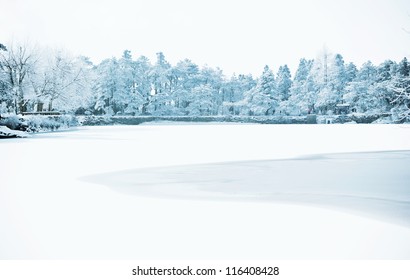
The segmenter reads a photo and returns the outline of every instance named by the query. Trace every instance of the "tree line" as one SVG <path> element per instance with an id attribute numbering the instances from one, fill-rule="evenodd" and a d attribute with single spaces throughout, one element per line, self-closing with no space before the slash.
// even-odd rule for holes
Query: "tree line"
<path id="1" fill-rule="evenodd" d="M 155 115 L 178 116 L 190 115 L 198 116 L 233 115 L 255 116 L 359 113 L 371 114 L 380 113 L 391 113 L 396 119 L 403 120 L 410 116 L 410 65 L 405 57 L 399 62 L 388 60 L 376 66 L 369 61 L 358 68 L 354 63 L 345 63 L 341 54 L 333 54 L 324 49 L 316 59 L 301 59 L 293 78 L 287 65 L 280 66 L 276 74 L 266 65 L 260 76 L 240 75 L 224 76 L 222 70 L 205 66 L 200 67 L 187 58 L 172 66 L 167 60 L 162 52 L 158 53 L 153 64 L 145 55 L 134 59 L 130 51 L 125 50 L 120 58 L 109 58 L 96 65 L 84 56 L 73 56 L 62 50 L 34 50 L 25 45 L 0 45 L 0 113 L 8 112 L 18 114 L 29 112 L 56 111 L 79 114 L 100 115 Z"/>

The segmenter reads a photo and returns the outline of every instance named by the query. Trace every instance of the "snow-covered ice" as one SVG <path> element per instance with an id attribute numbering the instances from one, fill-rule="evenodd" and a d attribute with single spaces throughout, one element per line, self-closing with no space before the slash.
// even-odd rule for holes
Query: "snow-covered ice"
<path id="1" fill-rule="evenodd" d="M 143 196 L 184 199 L 202 199 L 298 203 L 333 208 L 403 225 L 410 226 L 410 174 L 409 170 L 410 162 L 410 151 L 397 151 L 395 152 L 385 152 L 332 154 L 312 157 L 303 157 L 295 159 L 235 162 L 197 165 L 186 165 L 174 167 L 139 169 L 90 176 L 85 180 L 109 186 L 114 190 L 129 194 Z"/>
<path id="2" fill-rule="evenodd" d="M 406 184 L 410 178 L 410 125 L 400 125 L 160 125 L 150 124 L 141 126 L 85 127 L 70 131 L 38 134 L 29 139 L 9 139 L 0 141 L 1 164 L 0 205 L 0 259 L 88 259 L 92 258 L 115 259 L 351 259 L 410 259 L 410 231 L 409 218 L 410 188 Z"/>

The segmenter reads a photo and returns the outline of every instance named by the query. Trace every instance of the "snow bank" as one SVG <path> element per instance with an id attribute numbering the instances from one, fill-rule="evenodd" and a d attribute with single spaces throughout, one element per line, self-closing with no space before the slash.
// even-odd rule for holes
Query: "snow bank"
<path id="1" fill-rule="evenodd" d="M 21 138 L 28 137 L 28 134 L 21 131 L 14 130 L 7 128 L 9 127 L 4 126 L 0 126 L 0 138 Z"/>

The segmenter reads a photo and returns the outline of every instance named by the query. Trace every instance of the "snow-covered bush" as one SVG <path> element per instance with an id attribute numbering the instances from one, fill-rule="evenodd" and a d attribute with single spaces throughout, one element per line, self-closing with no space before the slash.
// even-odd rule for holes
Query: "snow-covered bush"
<path id="1" fill-rule="evenodd" d="M 26 126 L 25 125 L 23 119 L 18 116 L 14 114 L 2 114 L 0 120 L 0 124 L 1 126 L 5 126 L 11 129 L 16 130 L 27 130 L 23 128 Z"/>
<path id="2" fill-rule="evenodd" d="M 38 115 L 34 116 L 28 116 L 24 117 L 24 121 L 28 127 L 27 130 L 31 132 L 48 131 L 53 131 L 62 128 L 66 128 L 78 125 L 76 118 L 70 115 L 52 116 L 41 116 Z"/>
<path id="3" fill-rule="evenodd" d="M 51 131 L 56 130 L 62 128 L 66 128 L 79 125 L 77 118 L 71 115 L 47 116 L 41 115 L 37 115 L 21 116 L 13 114 L 2 115 L 0 122 L 0 126 L 5 126 L 13 130 L 17 130 L 31 132 L 47 131 Z"/>

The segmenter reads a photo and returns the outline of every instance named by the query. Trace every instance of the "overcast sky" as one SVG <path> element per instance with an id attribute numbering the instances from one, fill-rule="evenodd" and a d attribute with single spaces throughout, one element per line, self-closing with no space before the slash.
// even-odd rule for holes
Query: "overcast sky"
<path id="1" fill-rule="evenodd" d="M 299 0 L 286 0 L 280 1 L 270 0 L 208 0 L 204 1 L 186 0 L 60 0 L 0 0 L 0 42 L 6 44 L 12 40 L 16 41 L 23 40 L 65 49 L 90 57 L 95 64 L 105 58 L 121 56 L 123 50 L 130 49 L 134 57 L 144 55 L 155 61 L 155 52 L 162 51 L 170 62 L 174 64 L 185 57 L 200 65 L 219 66 L 228 76 L 234 72 L 259 75 L 266 64 L 276 71 L 280 65 L 288 64 L 294 72 L 301 57 L 315 58 L 324 45 L 332 52 L 342 54 L 346 62 L 354 62 L 360 66 L 363 62 L 370 60 L 377 64 L 387 59 L 400 60 L 405 56 L 410 57 L 410 33 L 406 33 L 405 29 L 410 30 L 410 0 L 336 0 L 332 1 L 316 0 L 305 1 Z"/>

